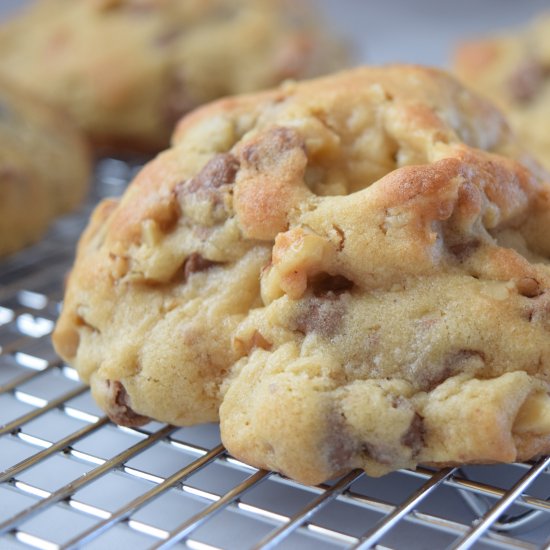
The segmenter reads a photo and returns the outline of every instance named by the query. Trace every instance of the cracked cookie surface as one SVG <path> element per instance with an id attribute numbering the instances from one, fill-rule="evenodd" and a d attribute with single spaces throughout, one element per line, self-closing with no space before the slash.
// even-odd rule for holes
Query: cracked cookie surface
<path id="1" fill-rule="evenodd" d="M 0 79 L 0 256 L 11 253 L 39 239 L 53 218 L 74 208 L 82 201 L 87 190 L 90 173 L 89 153 L 82 135 L 64 113 L 60 112 L 5 80 Z"/>
<path id="2" fill-rule="evenodd" d="M 101 150 L 156 152 L 168 146 L 173 127 L 182 114 L 201 104 L 223 96 L 269 88 L 288 78 L 300 78 L 328 72 L 344 65 L 347 56 L 344 47 L 323 30 L 311 5 L 286 0 L 60 0 L 42 0 L 0 28 L 0 73 L 53 103 L 66 109 Z"/>
<path id="3" fill-rule="evenodd" d="M 179 123 L 171 147 L 143 169 L 120 200 L 100 204 L 81 240 L 54 340 L 57 351 L 88 381 L 99 404 L 120 424 L 135 425 L 151 418 L 180 425 L 220 420 L 223 442 L 238 459 L 314 484 L 356 467 L 375 475 L 419 464 L 485 463 L 522 460 L 550 450 L 550 267 L 550 186 L 516 141 L 499 112 L 444 73 L 420 67 L 392 66 L 381 68 L 362 68 L 257 94 L 222 100 L 192 113 Z"/>
<path id="4" fill-rule="evenodd" d="M 460 45 L 455 54 L 455 72 L 466 84 L 488 97 L 503 109 L 515 131 L 546 169 L 550 171 L 550 136 L 547 130 L 550 120 L 550 14 L 540 16 L 526 27 L 466 42 Z"/>

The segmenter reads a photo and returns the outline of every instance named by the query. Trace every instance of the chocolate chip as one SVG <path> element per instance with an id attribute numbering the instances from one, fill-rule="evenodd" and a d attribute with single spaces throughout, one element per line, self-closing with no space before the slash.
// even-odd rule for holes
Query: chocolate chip
<path id="1" fill-rule="evenodd" d="M 326 442 L 326 446 L 328 450 L 328 459 L 331 469 L 335 471 L 339 471 L 348 468 L 355 449 L 355 445 L 347 430 L 347 424 L 344 415 L 333 410 L 328 416 L 328 422 L 329 430 Z"/>
<path id="2" fill-rule="evenodd" d="M 187 281 L 190 275 L 194 273 L 205 271 L 216 265 L 221 265 L 221 263 L 209 260 L 205 258 L 198 253 L 191 253 L 186 259 L 183 265 L 183 273 L 184 281 Z"/>
<path id="3" fill-rule="evenodd" d="M 449 366 L 445 365 L 436 369 L 428 371 L 422 373 L 422 375 L 417 377 L 417 382 L 418 386 L 421 390 L 430 392 L 445 381 L 453 374 L 453 370 Z"/>
<path id="4" fill-rule="evenodd" d="M 350 291 L 354 285 L 352 281 L 341 275 L 335 275 L 333 276 L 326 273 L 322 273 L 313 278 L 308 281 L 308 286 L 316 297 L 322 297 L 328 295 L 327 297 L 332 297 L 339 294 Z"/>
<path id="5" fill-rule="evenodd" d="M 123 4 L 123 0 L 92 0 L 91 4 L 96 10 L 101 11 L 106 11 L 119 8 Z"/>
<path id="6" fill-rule="evenodd" d="M 244 148 L 242 155 L 244 160 L 260 171 L 263 167 L 268 167 L 270 162 L 272 162 L 274 157 L 280 157 L 281 153 L 294 149 L 299 148 L 303 149 L 305 147 L 303 139 L 296 131 L 289 128 L 277 127 L 272 129 L 264 135 L 260 141 L 252 143 Z"/>
<path id="7" fill-rule="evenodd" d="M 232 186 L 240 166 L 238 161 L 230 152 L 214 156 L 203 168 L 199 173 L 192 178 L 176 185 L 175 190 L 177 201 L 184 215 L 192 219 L 201 225 L 210 227 L 224 222 L 230 214 L 230 197 L 233 191 Z M 197 220 L 193 217 L 197 215 Z"/>
<path id="8" fill-rule="evenodd" d="M 445 360 L 445 366 L 452 368 L 456 367 L 458 365 L 463 365 L 463 363 L 473 358 L 477 358 L 481 359 L 481 361 L 485 362 L 485 354 L 481 351 L 469 349 L 461 349 L 448 355 Z"/>
<path id="9" fill-rule="evenodd" d="M 206 201 L 212 205 L 218 213 L 215 217 L 220 219 L 224 218 L 224 198 L 225 188 L 233 184 L 240 165 L 237 159 L 229 153 L 215 155 L 195 177 L 180 184 L 176 188 L 176 192 L 185 202 L 185 195 L 191 195 L 201 201 Z"/>
<path id="10" fill-rule="evenodd" d="M 342 322 L 342 319 L 345 313 L 345 306 L 338 296 L 332 296 L 330 299 L 315 297 L 310 298 L 304 301 L 301 305 L 298 313 L 295 317 L 292 324 L 294 330 L 301 332 L 305 335 L 311 332 L 316 332 L 323 336 L 328 337 L 332 336 L 336 333 Z"/>
<path id="11" fill-rule="evenodd" d="M 539 90 L 543 82 L 545 75 L 545 68 L 538 60 L 531 58 L 527 58 L 519 65 L 509 77 L 507 81 L 507 87 L 510 94 L 513 99 L 520 103 L 525 103 L 531 100 Z"/>
<path id="12" fill-rule="evenodd" d="M 464 371 L 471 361 L 477 360 L 484 364 L 485 362 L 485 356 L 483 352 L 469 349 L 462 349 L 448 353 L 441 365 L 430 365 L 417 374 L 416 379 L 417 386 L 424 391 L 431 391 L 451 377 Z"/>
<path id="13" fill-rule="evenodd" d="M 99 11 L 123 10 L 133 15 L 146 15 L 160 8 L 160 3 L 154 0 L 134 0 L 130 1 L 126 0 L 92 0 L 93 6 Z"/>
<path id="14" fill-rule="evenodd" d="M 424 429 L 423 418 L 418 413 L 414 413 L 414 415 L 408 430 L 401 438 L 401 443 L 411 449 L 414 457 L 416 456 L 424 446 Z"/>
<path id="15" fill-rule="evenodd" d="M 542 290 L 539 283 L 536 279 L 529 277 L 525 277 L 516 281 L 516 286 L 519 294 L 525 297 L 530 298 L 534 298 L 542 294 Z"/>
<path id="16" fill-rule="evenodd" d="M 480 244 L 480 240 L 471 240 L 469 241 L 463 242 L 450 245 L 448 247 L 451 253 L 461 262 L 465 260 L 469 257 L 479 248 Z"/>
<path id="17" fill-rule="evenodd" d="M 24 184 L 26 178 L 25 174 L 21 173 L 17 168 L 10 166 L 0 166 L 0 181 L 5 182 L 12 181 L 17 182 L 22 185 Z"/>
<path id="18" fill-rule="evenodd" d="M 361 445 L 361 452 L 367 454 L 371 458 L 376 461 L 382 464 L 391 464 L 395 461 L 396 457 L 396 453 L 394 449 L 383 445 L 377 444 L 370 442 L 366 442 Z"/>
<path id="19" fill-rule="evenodd" d="M 239 162 L 231 153 L 222 153 L 215 156 L 211 159 L 195 177 L 191 179 L 186 190 L 193 193 L 201 190 L 218 188 L 224 185 L 228 185 L 234 183 L 237 172 L 239 168 Z"/>
<path id="20" fill-rule="evenodd" d="M 340 227 L 335 224 L 332 224 L 333 230 L 337 233 L 339 241 L 337 249 L 339 252 L 342 251 L 345 245 L 346 236 L 344 231 Z"/>
<path id="21" fill-rule="evenodd" d="M 169 80 L 167 85 L 168 91 L 166 98 L 163 104 L 162 111 L 163 120 L 165 124 L 166 131 L 171 132 L 176 124 L 182 116 L 197 106 L 196 102 L 189 94 L 186 78 L 184 72 L 180 69 L 169 76 Z"/>
<path id="22" fill-rule="evenodd" d="M 160 48 L 164 48 L 173 44 L 182 34 L 183 30 L 179 27 L 173 27 L 175 28 L 169 29 L 156 37 L 154 41 L 154 45 Z"/>
<path id="23" fill-rule="evenodd" d="M 143 425 L 149 422 L 150 418 L 137 413 L 129 406 L 129 397 L 124 387 L 121 382 L 109 380 L 107 383 L 109 392 L 109 396 L 111 404 L 107 413 L 112 421 L 120 425 L 131 427 L 135 427 Z"/>
<path id="24" fill-rule="evenodd" d="M 546 328 L 550 328 L 550 293 L 545 292 L 543 291 L 540 295 L 534 298 L 530 302 L 531 305 L 526 312 L 526 316 L 529 322 L 540 323 Z"/>

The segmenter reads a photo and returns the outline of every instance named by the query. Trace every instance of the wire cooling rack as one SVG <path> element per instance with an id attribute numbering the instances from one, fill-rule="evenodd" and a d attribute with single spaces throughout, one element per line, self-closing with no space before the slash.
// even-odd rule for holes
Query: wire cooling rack
<path id="1" fill-rule="evenodd" d="M 0 549 L 40 548 L 45 550 L 83 548 L 102 549 L 189 548 L 197 550 L 263 548 L 309 549 L 358 548 L 432 549 L 437 548 L 509 548 L 530 550 L 550 547 L 550 457 L 528 464 L 436 470 L 400 471 L 376 480 L 357 471 L 318 487 L 304 486 L 274 473 L 257 470 L 230 457 L 221 444 L 217 425 L 181 429 L 152 422 L 139 430 L 114 426 L 94 404 L 87 388 L 80 383 L 74 370 L 57 358 L 49 340 L 60 305 L 64 277 L 72 260 L 75 242 L 95 202 L 103 196 L 120 193 L 135 170 L 130 164 L 107 158 L 97 165 L 95 186 L 87 206 L 78 214 L 59 220 L 41 243 L 0 263 Z"/>

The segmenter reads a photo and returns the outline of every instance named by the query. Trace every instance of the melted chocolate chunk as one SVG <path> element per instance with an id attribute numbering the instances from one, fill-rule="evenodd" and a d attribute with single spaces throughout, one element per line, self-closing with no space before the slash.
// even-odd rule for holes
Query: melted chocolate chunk
<path id="1" fill-rule="evenodd" d="M 185 190 L 192 193 L 203 191 L 207 191 L 219 188 L 224 185 L 229 185 L 234 183 L 236 174 L 239 169 L 239 162 L 231 153 L 225 153 L 214 156 L 195 177 L 191 179 Z"/>
<path id="2" fill-rule="evenodd" d="M 470 361 L 477 359 L 484 363 L 485 361 L 485 356 L 483 352 L 469 349 L 462 349 L 448 354 L 438 369 L 428 370 L 423 371 L 417 380 L 419 388 L 425 391 L 431 391 L 451 377 L 461 373 Z"/>
<path id="3" fill-rule="evenodd" d="M 507 84 L 508 91 L 511 97 L 516 101 L 520 103 L 525 103 L 532 100 L 539 90 L 544 80 L 546 73 L 544 66 L 538 60 L 531 58 L 527 58 L 515 69 L 508 79 Z"/>
<path id="4" fill-rule="evenodd" d="M 8 182 L 9 181 L 17 182 L 21 184 L 25 183 L 26 178 L 25 174 L 23 174 L 15 168 L 10 166 L 4 166 L 0 168 L 0 181 Z"/>
<path id="5" fill-rule="evenodd" d="M 534 304 L 527 310 L 526 314 L 528 321 L 542 324 L 546 328 L 550 328 L 550 293 L 543 291 L 540 295 L 534 298 L 530 303 Z"/>
<path id="6" fill-rule="evenodd" d="M 175 27 L 170 29 L 169 29 L 156 37 L 154 41 L 154 45 L 160 48 L 163 48 L 171 45 L 182 35 L 183 31 L 180 27 Z"/>
<path id="7" fill-rule="evenodd" d="M 463 365 L 463 363 L 469 360 L 475 358 L 480 358 L 484 363 L 485 359 L 485 354 L 481 351 L 469 349 L 462 349 L 448 355 L 445 361 L 445 366 L 452 369 L 459 365 Z"/>
<path id="8" fill-rule="evenodd" d="M 361 452 L 368 455 L 372 459 L 379 463 L 388 465 L 393 463 L 396 459 L 396 455 L 395 450 L 380 444 L 375 444 L 371 442 L 364 442 L 361 447 Z"/>
<path id="9" fill-rule="evenodd" d="M 327 295 L 335 296 L 349 291 L 353 288 L 354 284 L 352 281 L 341 275 L 331 275 L 324 273 L 311 279 L 308 283 L 308 285 L 312 290 L 315 296 L 320 297 Z"/>
<path id="10" fill-rule="evenodd" d="M 140 16 L 149 14 L 153 11 L 158 11 L 159 7 L 160 7 L 158 2 L 149 0 L 134 0 L 130 1 L 126 0 L 94 0 L 95 7 L 100 11 L 123 10 L 133 15 L 140 15 Z"/>
<path id="11" fill-rule="evenodd" d="M 174 189 L 176 201 L 182 215 L 192 221 L 196 222 L 193 232 L 201 240 L 207 239 L 210 234 L 210 228 L 225 222 L 232 213 L 231 202 L 231 196 L 233 192 L 232 186 L 240 166 L 238 160 L 232 155 L 228 153 L 215 155 L 203 168 L 200 172 L 193 177 L 177 184 Z"/>
<path id="12" fill-rule="evenodd" d="M 185 281 L 187 281 L 190 275 L 194 273 L 205 271 L 216 265 L 221 265 L 221 263 L 209 260 L 203 257 L 198 253 L 191 253 L 186 259 L 183 265 L 183 276 Z"/>
<path id="13" fill-rule="evenodd" d="M 176 124 L 182 116 L 197 106 L 196 101 L 189 94 L 187 82 L 183 70 L 175 71 L 169 76 L 168 89 L 168 93 L 162 109 L 163 119 L 165 125 L 166 131 L 171 133 Z M 167 39 L 167 35 L 165 35 L 165 40 Z M 167 47 L 165 43 L 163 47 Z"/>
<path id="14" fill-rule="evenodd" d="M 448 247 L 451 253 L 461 262 L 465 260 L 469 257 L 478 249 L 480 245 L 480 241 L 476 240 L 469 241 L 455 244 Z"/>
<path id="15" fill-rule="evenodd" d="M 337 234 L 338 235 L 339 243 L 337 249 L 340 252 L 344 249 L 346 237 L 345 232 L 340 227 L 335 224 L 332 225 L 332 226 L 334 230 Z"/>
<path id="16" fill-rule="evenodd" d="M 194 208 L 193 204 L 197 201 L 203 203 L 207 203 L 211 209 L 212 223 L 221 222 L 227 218 L 226 195 L 232 192 L 230 188 L 234 182 L 240 165 L 237 159 L 232 155 L 228 153 L 215 155 L 195 177 L 176 186 L 176 193 L 182 208 L 187 202 L 190 208 Z"/>
<path id="17" fill-rule="evenodd" d="M 242 154 L 244 160 L 258 169 L 266 168 L 283 152 L 298 148 L 304 149 L 305 145 L 302 137 L 296 131 L 289 128 L 278 127 L 271 130 L 261 137 L 262 139 L 245 147 Z"/>
<path id="18" fill-rule="evenodd" d="M 413 456 L 416 456 L 424 446 L 424 429 L 423 418 L 417 413 L 415 413 L 408 430 L 401 438 L 401 443 L 406 446 L 412 449 Z"/>
<path id="19" fill-rule="evenodd" d="M 337 471 L 349 468 L 350 462 L 353 455 L 355 446 L 347 430 L 346 418 L 341 414 L 333 410 L 328 416 L 329 420 L 329 430 L 326 443 L 328 450 L 328 460 L 332 469 Z"/>
<path id="20" fill-rule="evenodd" d="M 299 331 L 305 335 L 311 332 L 316 332 L 325 337 L 330 337 L 334 335 L 341 325 L 343 317 L 345 313 L 345 307 L 337 295 L 330 298 L 325 298 L 313 297 L 305 301 L 299 312 L 294 319 L 293 325 L 293 329 Z"/>
<path id="21" fill-rule="evenodd" d="M 107 413 L 112 421 L 117 424 L 129 427 L 135 427 L 143 425 L 149 422 L 150 418 L 137 413 L 129 406 L 129 397 L 122 383 L 118 381 L 107 381 L 111 404 Z"/>

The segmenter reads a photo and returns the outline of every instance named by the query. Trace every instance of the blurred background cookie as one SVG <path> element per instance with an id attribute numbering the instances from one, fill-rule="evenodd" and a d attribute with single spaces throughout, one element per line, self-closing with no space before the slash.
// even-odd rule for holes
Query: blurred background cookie
<path id="1" fill-rule="evenodd" d="M 509 31 L 483 38 L 463 42 L 458 48 L 455 57 L 455 71 L 464 82 L 489 97 L 505 111 L 511 124 L 521 138 L 526 147 L 530 149 L 545 166 L 550 170 L 550 135 L 548 128 L 550 121 L 550 14 L 538 18 L 523 28 Z"/>
<path id="2" fill-rule="evenodd" d="M 277 0 L 42 0 L 3 26 L 0 32 L 0 75 L 7 75 L 22 86 L 67 109 L 97 147 L 112 150 L 156 151 L 167 145 L 173 125 L 181 115 L 200 104 L 218 97 L 268 87 L 288 78 L 298 78 L 321 73 L 346 64 L 343 47 L 328 37 L 321 29 L 312 9 L 307 4 Z"/>
<path id="3" fill-rule="evenodd" d="M 59 112 L 0 78 L 0 256 L 14 251 L 38 239 L 43 234 L 52 218 L 77 206 L 86 193 L 90 172 L 88 153 L 84 138 L 64 113 Z"/>

